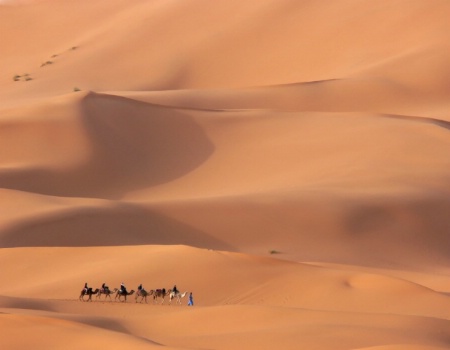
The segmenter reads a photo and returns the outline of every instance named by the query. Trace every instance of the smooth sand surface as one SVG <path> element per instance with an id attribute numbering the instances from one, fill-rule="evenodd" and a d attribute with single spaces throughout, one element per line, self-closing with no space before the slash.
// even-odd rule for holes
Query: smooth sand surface
<path id="1" fill-rule="evenodd" d="M 0 320 L 1 349 L 189 349 L 434 350 L 450 348 L 450 60 L 450 4 L 444 0 L 358 1 L 269 0 L 165 1 L 123 0 L 72 1 L 68 0 L 0 1 Z M 127 296 L 127 300 L 95 295 L 79 299 L 85 281 L 95 290 L 105 283 L 112 289 L 124 282 L 130 292 L 142 284 L 147 292 L 176 286 L 185 295 L 180 299 Z M 194 307 L 186 306 L 192 291 Z"/>

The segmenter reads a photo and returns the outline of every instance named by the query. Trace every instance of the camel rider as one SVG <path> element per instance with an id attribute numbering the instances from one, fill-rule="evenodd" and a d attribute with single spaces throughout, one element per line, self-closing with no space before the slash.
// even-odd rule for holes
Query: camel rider
<path id="1" fill-rule="evenodd" d="M 103 283 L 102 286 L 102 287 L 103 292 L 109 291 L 109 287 L 105 284 L 107 283 Z"/>
<path id="2" fill-rule="evenodd" d="M 88 283 L 86 282 L 84 286 L 85 295 L 86 294 L 88 293 L 89 286 L 88 288 Z"/>
<path id="3" fill-rule="evenodd" d="M 122 281 L 120 288 L 120 293 L 123 294 L 128 294 L 125 286 L 123 282 Z"/>
<path id="4" fill-rule="evenodd" d="M 174 285 L 173 290 L 172 290 L 175 295 L 179 293 L 178 289 L 177 289 L 176 285 Z"/>
<path id="5" fill-rule="evenodd" d="M 137 295 L 141 295 L 140 294 L 142 290 L 143 289 L 142 284 L 140 284 L 137 289 L 138 291 L 137 290 Z"/>

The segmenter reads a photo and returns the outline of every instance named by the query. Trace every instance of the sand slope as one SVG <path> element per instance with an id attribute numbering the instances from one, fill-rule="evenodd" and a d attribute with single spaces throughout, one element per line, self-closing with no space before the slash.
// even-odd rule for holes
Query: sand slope
<path id="1" fill-rule="evenodd" d="M 338 340 L 342 349 L 352 346 L 367 347 L 378 344 L 381 338 L 384 344 L 402 342 L 431 347 L 448 346 L 448 310 L 450 301 L 448 297 L 423 285 L 384 275 L 320 267 L 249 255 L 191 248 L 184 246 L 153 246 L 94 248 L 20 248 L 3 250 L 1 257 L 15 267 L 1 273 L 2 280 L 11 280 L 21 270 L 22 281 L 3 289 L 4 296 L 0 300 L 8 324 L 21 321 L 25 330 L 32 329 L 31 323 L 48 324 L 59 334 L 66 336 L 58 327 L 65 329 L 82 327 L 102 340 L 104 331 L 115 332 L 109 339 L 125 344 L 141 339 L 171 346 L 202 348 L 209 345 L 219 349 L 236 348 L 273 348 L 275 342 L 292 349 L 300 343 L 327 349 Z M 92 303 L 78 301 L 78 290 L 85 277 L 97 287 L 105 280 L 111 287 L 118 286 L 124 276 L 129 289 L 142 282 L 147 290 L 170 285 L 175 279 L 180 289 L 194 292 L 196 305 L 193 309 L 184 306 L 155 304 L 151 299 L 149 303 L 135 303 L 134 295 L 130 297 L 127 304 L 94 298 Z M 24 261 L 23 256 L 34 254 L 33 260 Z M 181 256 L 190 263 L 182 264 L 177 260 Z M 88 335 L 83 341 L 92 341 Z M 321 338 L 320 333 L 328 334 Z"/>
<path id="2" fill-rule="evenodd" d="M 183 1 L 104 0 L 88 1 L 50 0 L 28 1 L 0 1 L 0 263 L 0 307 L 1 347 L 9 349 L 111 348 L 226 349 L 320 349 L 433 350 L 450 348 L 450 241 L 449 237 L 450 121 L 448 94 L 450 85 L 449 4 L 446 0 L 403 0 L 388 2 L 287 0 L 241 1 Z M 105 282 L 113 288 L 124 282 L 130 290 L 142 283 L 146 289 L 178 287 L 194 294 L 195 306 L 158 304 L 136 302 L 133 294 L 126 303 L 94 298 L 92 302 L 79 301 L 79 292 L 86 281 L 95 289 Z"/>

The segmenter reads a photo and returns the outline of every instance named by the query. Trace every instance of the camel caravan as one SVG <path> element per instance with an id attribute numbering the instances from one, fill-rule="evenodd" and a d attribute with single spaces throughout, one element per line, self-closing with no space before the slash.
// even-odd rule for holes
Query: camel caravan
<path id="1" fill-rule="evenodd" d="M 165 288 L 157 289 L 145 290 L 140 283 L 136 292 L 135 290 L 127 291 L 123 281 L 120 288 L 115 288 L 111 290 L 104 282 L 101 288 L 94 289 L 90 287 L 86 283 L 80 294 L 79 301 L 92 301 L 92 296 L 96 294 L 96 300 L 101 300 L 104 294 L 104 300 L 108 300 L 112 301 L 111 295 L 115 295 L 114 300 L 121 302 L 126 302 L 128 296 L 135 295 L 135 302 L 137 303 L 148 302 L 147 298 L 153 297 L 153 304 L 164 304 L 166 297 L 168 297 L 168 304 L 170 305 L 174 299 L 176 304 L 181 305 L 183 299 L 188 294 L 188 290 L 182 293 L 177 289 L 176 285 L 171 289 L 166 290 Z M 192 293 L 190 293 L 188 305 L 193 305 Z"/>

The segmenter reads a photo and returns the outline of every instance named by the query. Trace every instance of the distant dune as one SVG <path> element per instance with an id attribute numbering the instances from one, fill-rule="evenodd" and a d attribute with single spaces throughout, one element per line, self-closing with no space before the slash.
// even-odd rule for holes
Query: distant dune
<path id="1" fill-rule="evenodd" d="M 392 2 L 285 0 L 243 1 L 45 0 L 0 0 L 0 179 L 0 320 L 2 349 L 140 348 L 199 349 L 437 350 L 450 348 L 450 104 L 447 96 L 450 86 L 450 2 L 442 0 L 401 0 Z M 94 290 L 104 283 L 117 289 L 123 281 L 130 292 L 142 284 L 147 291 L 178 286 L 183 299 L 136 299 L 133 293 L 125 302 L 92 295 L 92 302 L 78 300 L 86 281 Z M 194 307 L 186 306 L 192 291 Z"/>

